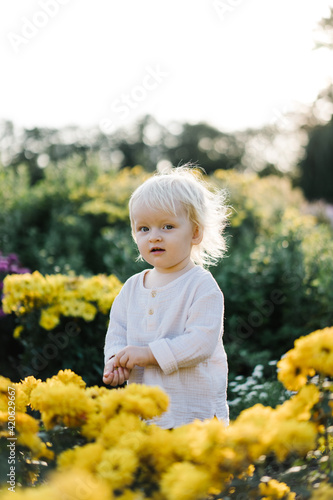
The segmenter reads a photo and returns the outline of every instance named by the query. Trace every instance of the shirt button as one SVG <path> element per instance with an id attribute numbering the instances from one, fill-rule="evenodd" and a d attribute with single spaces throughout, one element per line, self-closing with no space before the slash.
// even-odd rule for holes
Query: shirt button
<path id="1" fill-rule="evenodd" d="M 154 311 L 155 310 L 151 309 L 149 311 L 149 315 L 153 315 Z"/>
<path id="2" fill-rule="evenodd" d="M 157 293 L 154 289 L 151 293 L 151 296 L 154 297 L 155 297 Z"/>

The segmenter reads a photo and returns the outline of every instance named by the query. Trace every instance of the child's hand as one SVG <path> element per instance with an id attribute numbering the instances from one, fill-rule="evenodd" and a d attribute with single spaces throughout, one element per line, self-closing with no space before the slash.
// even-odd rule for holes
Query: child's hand
<path id="1" fill-rule="evenodd" d="M 129 369 L 121 367 L 118 368 L 114 366 L 115 357 L 109 359 L 105 365 L 103 376 L 103 382 L 106 384 L 110 384 L 111 386 L 115 386 L 122 385 L 125 381 L 129 379 L 130 371 Z"/>
<path id="2" fill-rule="evenodd" d="M 115 367 L 119 367 L 118 369 L 122 368 L 132 370 L 135 365 L 143 367 L 150 365 L 158 365 L 158 364 L 149 347 L 127 346 L 127 347 L 118 352 L 114 359 L 113 357 Z"/>

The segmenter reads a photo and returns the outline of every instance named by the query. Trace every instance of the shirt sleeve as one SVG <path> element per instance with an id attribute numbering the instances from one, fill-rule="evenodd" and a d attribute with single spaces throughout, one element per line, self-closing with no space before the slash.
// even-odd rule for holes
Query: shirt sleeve
<path id="1" fill-rule="evenodd" d="M 181 368 L 193 367 L 211 356 L 214 352 L 219 342 L 222 342 L 224 304 L 222 291 L 214 289 L 205 293 L 194 299 L 189 311 L 184 332 L 173 338 L 162 338 L 149 343 L 149 347 L 163 372 L 167 375 Z"/>
<path id="2" fill-rule="evenodd" d="M 109 360 L 111 356 L 115 354 L 127 346 L 127 319 L 125 295 L 123 288 L 113 302 L 110 313 L 110 318 L 105 340 L 104 355 L 105 363 Z"/>

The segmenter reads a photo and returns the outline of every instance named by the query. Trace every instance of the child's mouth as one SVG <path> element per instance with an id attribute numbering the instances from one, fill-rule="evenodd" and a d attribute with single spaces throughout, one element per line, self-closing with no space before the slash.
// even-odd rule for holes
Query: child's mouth
<path id="1" fill-rule="evenodd" d="M 165 250 L 161 248 L 156 247 L 152 249 L 151 248 L 151 253 L 157 254 L 162 253 L 165 251 Z"/>

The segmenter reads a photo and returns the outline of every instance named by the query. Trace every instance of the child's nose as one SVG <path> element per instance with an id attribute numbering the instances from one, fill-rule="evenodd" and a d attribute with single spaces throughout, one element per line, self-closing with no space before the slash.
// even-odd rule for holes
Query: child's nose
<path id="1" fill-rule="evenodd" d="M 150 235 L 150 241 L 161 241 L 161 235 L 159 231 L 159 230 L 152 229 Z"/>

